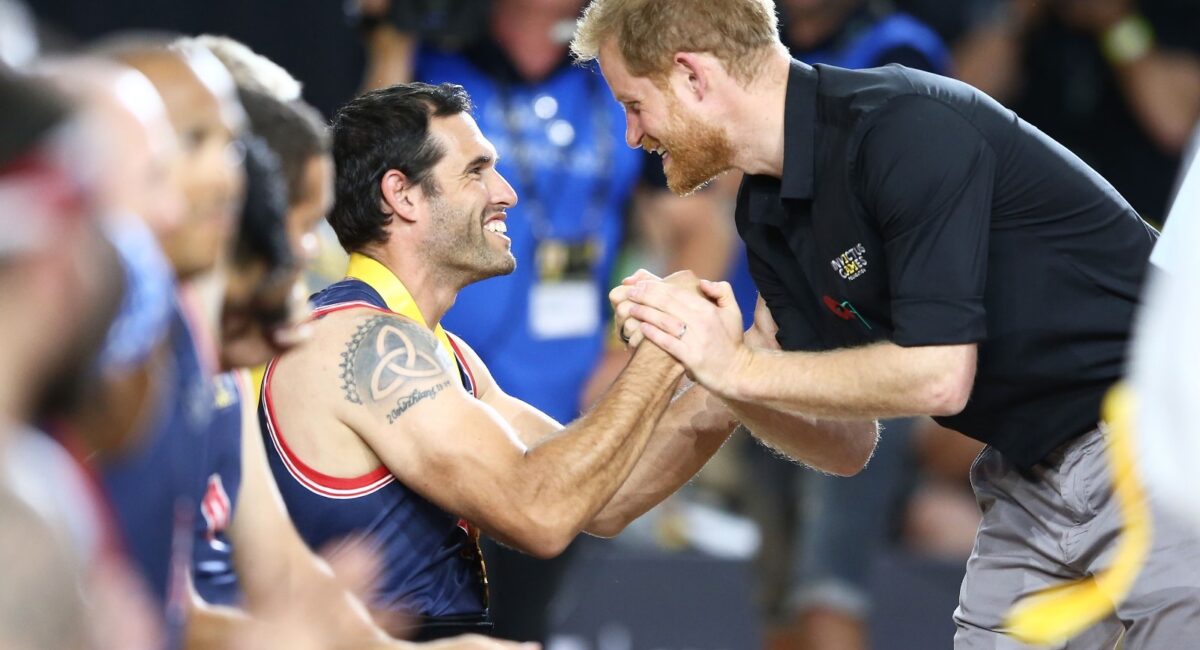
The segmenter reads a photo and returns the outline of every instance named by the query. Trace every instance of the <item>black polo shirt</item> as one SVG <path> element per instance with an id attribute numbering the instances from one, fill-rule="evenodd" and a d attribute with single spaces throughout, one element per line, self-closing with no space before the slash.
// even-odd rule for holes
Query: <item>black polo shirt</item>
<path id="1" fill-rule="evenodd" d="M 1095 427 L 1103 392 L 1123 374 L 1130 327 L 1155 233 L 1104 179 L 1064 148 L 979 91 L 957 81 L 895 65 L 858 71 L 793 62 L 787 87 L 783 177 L 746 176 L 738 195 L 736 225 L 748 248 L 751 272 L 780 327 L 778 341 L 787 350 L 829 350 L 888 340 L 904 347 L 979 343 L 977 373 L 971 398 L 961 414 L 936 419 L 943 425 L 996 447 L 1014 464 L 1027 469 L 1060 444 Z M 872 367 L 851 369 L 866 376 Z"/>

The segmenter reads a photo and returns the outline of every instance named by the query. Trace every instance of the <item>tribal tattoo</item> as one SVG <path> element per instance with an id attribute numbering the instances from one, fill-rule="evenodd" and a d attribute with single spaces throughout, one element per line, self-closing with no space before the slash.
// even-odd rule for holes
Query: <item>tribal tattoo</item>
<path id="1" fill-rule="evenodd" d="M 448 370 L 438 356 L 438 345 L 427 330 L 413 322 L 392 316 L 373 316 L 359 326 L 348 342 L 339 362 L 341 387 L 346 400 L 355 404 L 378 404 L 390 398 L 412 380 L 432 380 L 443 377 Z M 447 381 L 431 386 L 418 386 L 398 399 L 388 416 L 389 424 L 419 401 L 433 398 L 451 384 Z"/>

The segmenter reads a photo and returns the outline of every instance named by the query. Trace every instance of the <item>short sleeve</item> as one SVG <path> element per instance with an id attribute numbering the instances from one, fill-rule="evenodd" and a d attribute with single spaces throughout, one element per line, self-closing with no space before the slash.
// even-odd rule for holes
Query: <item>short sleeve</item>
<path id="1" fill-rule="evenodd" d="M 986 334 L 984 295 L 987 278 L 989 230 L 996 163 L 994 151 L 981 133 L 955 109 L 929 97 L 911 96 L 895 99 L 879 113 L 863 137 L 856 162 L 864 206 L 877 223 L 883 238 L 890 285 L 894 343 L 905 346 L 962 344 L 982 340 Z"/>

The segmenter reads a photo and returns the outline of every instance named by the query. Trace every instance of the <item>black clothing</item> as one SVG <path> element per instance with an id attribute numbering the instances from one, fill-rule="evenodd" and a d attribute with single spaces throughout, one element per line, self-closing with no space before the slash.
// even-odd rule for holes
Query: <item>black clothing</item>
<path id="1" fill-rule="evenodd" d="M 1066 26 L 1052 11 L 1025 39 L 1022 67 L 1022 90 L 1009 104 L 1020 115 L 1077 154 L 1113 184 L 1143 217 L 1159 222 L 1166 218 L 1169 197 L 1179 168 L 1180 155 L 1166 152 L 1155 143 L 1136 117 L 1111 65 L 1104 58 L 1097 37 Z M 1137 5 L 1155 31 L 1159 47 L 1200 56 L 1200 4 L 1192 0 L 1143 0 Z"/>
<path id="2" fill-rule="evenodd" d="M 941 424 L 999 448 L 1012 463 L 1027 468 L 1065 441 L 1094 428 L 1103 392 L 1123 374 L 1129 328 L 1155 234 L 1107 182 L 1065 149 L 980 92 L 960 82 L 898 66 L 856 71 L 793 62 L 787 90 L 783 177 L 746 176 L 738 196 L 737 227 L 748 248 L 752 275 L 779 325 L 779 342 L 787 350 L 828 350 L 888 340 L 902 346 L 980 344 L 973 395 L 960 415 L 936 418 Z"/>

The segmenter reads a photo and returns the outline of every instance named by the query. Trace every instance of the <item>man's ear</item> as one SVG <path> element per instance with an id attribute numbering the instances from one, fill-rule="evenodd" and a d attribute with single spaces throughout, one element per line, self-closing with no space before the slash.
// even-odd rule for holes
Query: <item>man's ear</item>
<path id="1" fill-rule="evenodd" d="M 395 169 L 389 169 L 380 180 L 381 199 L 380 208 L 383 213 L 393 215 L 405 221 L 411 222 L 415 220 L 415 199 L 414 192 L 418 191 L 416 185 L 410 182 L 405 174 Z"/>
<path id="2" fill-rule="evenodd" d="M 709 56 L 701 53 L 685 52 L 677 52 L 673 59 L 673 75 L 682 87 L 678 89 L 691 95 L 698 101 L 702 101 L 711 89 L 713 81 L 713 59 Z"/>

